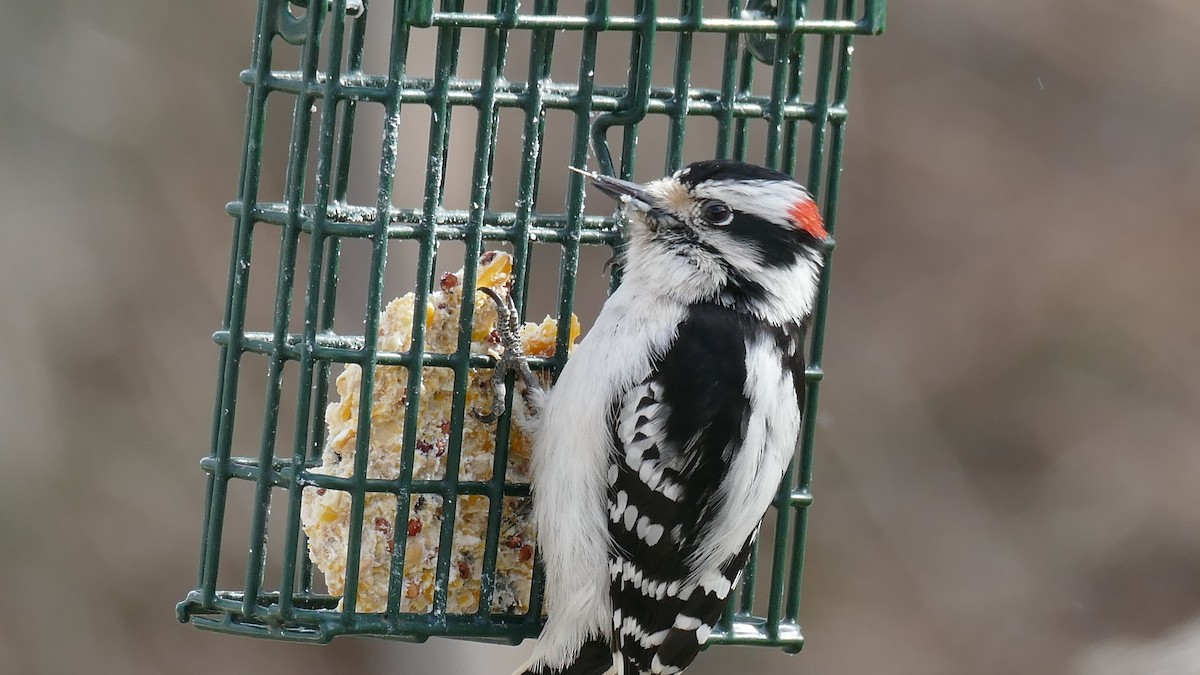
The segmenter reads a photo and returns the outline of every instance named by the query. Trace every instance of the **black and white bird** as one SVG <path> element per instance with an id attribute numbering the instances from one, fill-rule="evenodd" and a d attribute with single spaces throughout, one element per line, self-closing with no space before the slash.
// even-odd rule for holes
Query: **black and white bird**
<path id="1" fill-rule="evenodd" d="M 619 200 L 628 229 L 623 278 L 549 392 L 526 386 L 525 396 L 534 412 L 533 490 L 540 551 L 545 567 L 549 620 L 522 675 L 630 675 L 679 673 L 691 663 L 704 644 L 746 562 L 751 544 L 798 442 L 805 393 L 803 335 L 814 306 L 827 236 L 818 208 L 804 186 L 779 171 L 734 161 L 712 160 L 692 164 L 670 176 L 642 185 L 584 171 L 597 189 Z"/>

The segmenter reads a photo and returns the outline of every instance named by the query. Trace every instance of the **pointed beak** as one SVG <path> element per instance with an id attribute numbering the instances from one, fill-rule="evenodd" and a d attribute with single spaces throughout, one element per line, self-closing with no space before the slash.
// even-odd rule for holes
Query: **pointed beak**
<path id="1" fill-rule="evenodd" d="M 639 184 L 607 176 L 594 172 L 572 167 L 567 168 L 587 177 L 597 189 L 624 204 L 628 204 L 644 212 L 653 208 L 654 198 Z"/>

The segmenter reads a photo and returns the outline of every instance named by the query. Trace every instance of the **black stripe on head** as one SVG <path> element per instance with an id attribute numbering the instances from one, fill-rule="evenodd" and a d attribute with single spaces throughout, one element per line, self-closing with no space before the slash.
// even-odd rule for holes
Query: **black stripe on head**
<path id="1" fill-rule="evenodd" d="M 723 229 L 739 239 L 753 243 L 758 252 L 760 260 L 764 266 L 778 268 L 793 265 L 805 252 L 806 247 L 815 247 L 816 241 L 812 236 L 800 229 L 781 225 L 741 211 L 737 211 L 735 206 L 733 221 Z"/>
<path id="2" fill-rule="evenodd" d="M 803 229 L 765 219 L 738 209 L 738 204 L 730 201 L 729 205 L 735 211 L 731 223 L 720 228 L 737 239 L 752 243 L 758 253 L 762 265 L 775 268 L 793 265 L 805 252 L 806 247 L 819 249 L 819 243 Z M 792 177 L 776 170 L 752 164 L 730 160 L 710 160 L 691 164 L 678 172 L 677 179 L 690 190 L 703 183 L 730 183 L 764 181 L 779 182 L 801 187 Z M 710 245 L 701 246 L 719 258 L 720 252 Z M 688 237 L 688 244 L 701 245 L 696 237 Z M 785 219 L 790 215 L 786 213 L 779 213 L 779 217 Z"/>
<path id="3" fill-rule="evenodd" d="M 782 172 L 769 168 L 734 160 L 722 159 L 695 162 L 680 170 L 677 175 L 677 179 L 691 188 L 702 182 L 712 180 L 769 180 L 795 182 L 794 178 Z"/>

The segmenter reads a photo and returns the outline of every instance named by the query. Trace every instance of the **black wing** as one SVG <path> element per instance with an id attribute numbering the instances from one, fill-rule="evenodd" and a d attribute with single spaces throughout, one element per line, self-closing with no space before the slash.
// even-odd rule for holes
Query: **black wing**
<path id="1" fill-rule="evenodd" d="M 782 331 L 718 306 L 700 306 L 680 325 L 676 341 L 656 363 L 650 376 L 619 400 L 613 412 L 614 453 L 609 470 L 609 528 L 613 544 L 610 570 L 615 642 L 626 662 L 626 673 L 676 672 L 689 664 L 701 648 L 748 556 L 752 536 L 738 553 L 711 570 L 696 570 L 689 566 L 704 529 L 724 507 L 718 490 L 741 444 L 750 405 L 745 393 L 747 339 L 762 330 L 772 334 L 781 348 L 781 369 L 790 369 L 797 383 L 797 402 L 803 393 L 803 359 L 796 331 Z"/>

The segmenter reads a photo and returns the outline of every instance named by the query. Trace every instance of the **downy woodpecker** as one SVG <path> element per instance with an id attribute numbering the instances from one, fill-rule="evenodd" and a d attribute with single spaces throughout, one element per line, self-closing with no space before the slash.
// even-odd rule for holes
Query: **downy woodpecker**
<path id="1" fill-rule="evenodd" d="M 628 227 L 623 279 L 549 391 L 541 392 L 517 353 L 501 365 L 522 370 L 518 383 L 534 416 L 533 490 L 540 551 L 545 567 L 549 618 L 532 655 L 518 675 L 630 675 L 678 673 L 690 664 L 704 644 L 746 562 L 752 542 L 797 444 L 805 393 L 803 337 L 815 301 L 827 234 L 819 210 L 807 190 L 785 173 L 736 161 L 717 160 L 694 163 L 670 176 L 642 185 L 584 171 L 597 189 L 618 200 Z"/>

